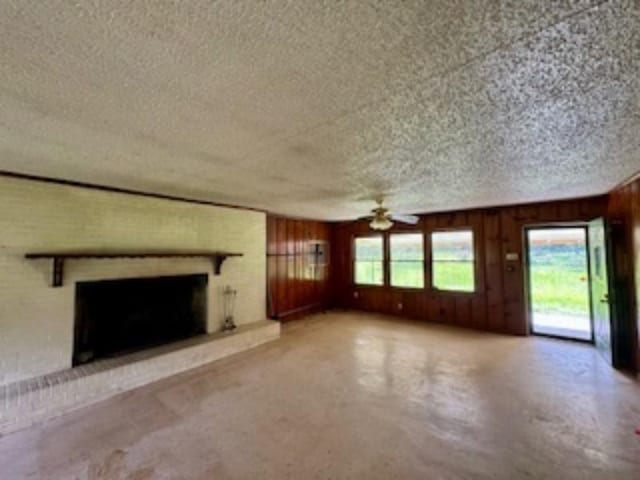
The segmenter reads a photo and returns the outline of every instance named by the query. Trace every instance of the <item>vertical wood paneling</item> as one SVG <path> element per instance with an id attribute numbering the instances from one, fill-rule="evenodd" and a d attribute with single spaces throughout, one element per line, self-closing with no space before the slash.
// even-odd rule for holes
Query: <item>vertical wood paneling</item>
<path id="1" fill-rule="evenodd" d="M 575 218 L 580 218 L 580 212 L 581 210 L 578 202 L 572 201 L 568 201 L 557 204 L 558 212 L 558 221 L 570 221 Z"/>
<path id="2" fill-rule="evenodd" d="M 472 297 L 457 297 L 455 300 L 455 315 L 454 324 L 460 326 L 472 326 L 472 322 L 473 318 L 471 314 L 471 309 Z"/>
<path id="3" fill-rule="evenodd" d="M 489 330 L 487 323 L 486 296 L 480 296 L 477 298 L 475 298 L 472 304 L 471 321 L 471 327 L 476 329 L 483 330 Z"/>
<path id="4" fill-rule="evenodd" d="M 440 317 L 443 322 L 447 324 L 455 324 L 455 318 L 456 300 L 454 296 L 448 295 L 440 298 Z"/>
<path id="5" fill-rule="evenodd" d="M 275 230 L 276 241 L 276 254 L 281 255 L 286 255 L 286 249 L 287 229 L 286 220 L 279 218 L 274 218 L 272 223 L 267 223 L 268 227 L 272 225 Z M 267 236 L 269 238 L 274 236 L 274 231 L 268 229 Z"/>
<path id="6" fill-rule="evenodd" d="M 285 226 L 286 232 L 286 255 L 295 255 L 296 233 L 295 224 L 295 220 L 288 219 L 284 219 Z"/>
<path id="7" fill-rule="evenodd" d="M 613 234 L 613 258 L 616 274 L 617 305 L 622 314 L 620 328 L 626 333 L 631 342 L 626 346 L 630 349 L 628 362 L 640 371 L 640 214 L 640 178 L 617 189 L 610 194 L 607 212 L 607 217 L 611 225 Z"/>
<path id="8" fill-rule="evenodd" d="M 330 227 L 322 222 L 309 221 L 272 216 L 267 218 L 267 276 L 269 296 L 268 315 L 273 318 L 284 318 L 316 308 L 326 308 L 330 302 L 330 292 L 328 285 L 330 278 L 330 257 L 325 258 L 326 264 L 315 271 L 312 266 L 312 251 L 311 242 L 322 241 L 330 254 Z"/>
<path id="9" fill-rule="evenodd" d="M 354 235 L 370 232 L 365 222 L 345 222 L 332 224 L 331 229 L 333 266 L 332 271 L 333 302 L 334 306 L 397 314 L 410 317 L 480 329 L 522 335 L 528 332 L 526 310 L 524 248 L 524 226 L 529 225 L 562 222 L 584 222 L 605 214 L 607 202 L 606 197 L 594 197 L 588 199 L 532 204 L 517 206 L 425 215 L 421 216 L 421 226 L 425 236 L 425 259 L 427 266 L 431 265 L 431 254 L 430 235 L 433 230 L 465 227 L 473 229 L 476 263 L 476 292 L 472 294 L 441 292 L 432 288 L 429 268 L 425 269 L 425 289 L 417 292 L 405 292 L 390 287 L 362 288 L 353 285 L 351 243 Z M 517 253 L 518 260 L 507 261 L 504 256 L 508 253 Z M 398 299 L 402 299 L 403 309 L 397 309 Z M 401 227 L 397 231 L 406 231 L 406 227 Z M 358 295 L 357 299 L 353 297 L 355 291 Z"/>
<path id="10" fill-rule="evenodd" d="M 425 304 L 426 311 L 424 317 L 425 320 L 432 322 L 441 322 L 440 313 L 440 297 L 427 293 L 426 298 Z"/>
<path id="11" fill-rule="evenodd" d="M 276 258 L 277 271 L 275 273 L 276 294 L 273 311 L 275 317 L 278 313 L 287 307 L 287 266 L 288 256 L 284 255 L 281 255 Z"/>
<path id="12" fill-rule="evenodd" d="M 513 208 L 506 208 L 501 211 L 502 260 L 503 266 L 503 291 L 504 317 L 507 331 L 516 334 L 527 334 L 526 313 L 524 297 L 523 229 L 524 225 L 517 220 L 517 210 Z M 517 260 L 507 260 L 507 254 L 517 254 Z"/>
<path id="13" fill-rule="evenodd" d="M 275 307 L 278 295 L 277 268 L 277 261 L 279 257 L 273 255 L 267 257 L 267 297 L 268 295 L 267 304 L 267 315 L 272 318 L 275 314 Z"/>
<path id="14" fill-rule="evenodd" d="M 271 232 L 271 235 L 267 235 L 267 255 L 273 255 L 278 253 L 277 250 L 278 241 L 277 240 L 277 219 L 273 217 L 267 217 L 267 232 Z"/>
<path id="15" fill-rule="evenodd" d="M 631 219 L 630 223 L 632 252 L 631 258 L 633 267 L 633 272 L 630 279 L 630 285 L 632 292 L 630 293 L 631 301 L 631 313 L 634 319 L 633 323 L 634 345 L 636 369 L 640 370 L 640 313 L 639 309 L 640 301 L 640 179 L 631 184 L 630 193 L 629 191 L 631 206 Z"/>
<path id="16" fill-rule="evenodd" d="M 486 321 L 484 322 L 487 326 L 488 330 L 498 331 L 502 331 L 506 330 L 506 325 L 504 319 L 503 284 L 502 255 L 501 222 L 501 218 L 498 211 L 489 211 L 485 216 L 484 226 L 485 242 L 485 265 L 486 297 Z"/>

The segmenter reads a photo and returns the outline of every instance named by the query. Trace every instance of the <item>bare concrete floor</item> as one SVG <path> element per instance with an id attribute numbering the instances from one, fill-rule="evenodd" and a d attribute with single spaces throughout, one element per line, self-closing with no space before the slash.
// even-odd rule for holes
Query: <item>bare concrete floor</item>
<path id="1" fill-rule="evenodd" d="M 282 339 L 234 357 L 137 390 L 32 428 L 0 438 L 0 479 L 286 479 L 390 479 L 394 478 L 438 479 L 633 479 L 640 478 L 640 437 L 633 432 L 640 423 L 640 384 L 610 369 L 592 347 L 549 339 L 506 337 L 358 313 L 330 313 L 286 326 Z"/>

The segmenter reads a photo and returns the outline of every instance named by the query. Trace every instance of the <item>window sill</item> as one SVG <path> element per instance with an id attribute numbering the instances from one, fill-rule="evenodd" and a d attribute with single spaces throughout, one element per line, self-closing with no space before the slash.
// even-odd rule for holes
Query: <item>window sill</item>
<path id="1" fill-rule="evenodd" d="M 472 291 L 464 291 L 448 290 L 435 288 L 431 288 L 428 293 L 447 296 L 451 296 L 472 297 L 476 296 L 480 293 L 476 290 Z"/>
<path id="2" fill-rule="evenodd" d="M 476 297 L 483 294 L 480 290 L 470 291 L 443 290 L 434 288 L 406 287 L 401 287 L 386 285 L 376 285 L 352 284 L 352 289 L 357 290 L 388 290 L 400 292 L 421 293 L 428 295 L 434 295 L 458 297 Z"/>
<path id="3" fill-rule="evenodd" d="M 418 287 L 398 286 L 394 286 L 392 285 L 388 287 L 393 290 L 399 291 L 420 292 L 426 292 L 427 290 L 424 286 L 422 287 Z"/>

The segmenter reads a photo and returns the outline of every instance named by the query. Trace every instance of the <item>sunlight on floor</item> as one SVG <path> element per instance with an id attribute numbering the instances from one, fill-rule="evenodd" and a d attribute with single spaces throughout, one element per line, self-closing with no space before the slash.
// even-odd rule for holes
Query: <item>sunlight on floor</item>
<path id="1" fill-rule="evenodd" d="M 592 339 L 591 324 L 589 317 L 557 314 L 534 313 L 532 319 L 535 333 L 549 335 L 559 336 L 589 341 Z"/>

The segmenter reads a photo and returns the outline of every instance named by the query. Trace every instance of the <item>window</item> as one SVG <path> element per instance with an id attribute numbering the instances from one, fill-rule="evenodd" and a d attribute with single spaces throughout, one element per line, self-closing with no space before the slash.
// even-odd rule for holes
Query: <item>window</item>
<path id="1" fill-rule="evenodd" d="M 390 250 L 391 286 L 395 287 L 424 288 L 424 262 L 423 235 L 420 233 L 412 234 L 390 234 Z"/>
<path id="2" fill-rule="evenodd" d="M 432 287 L 443 290 L 473 292 L 475 288 L 474 273 L 474 259 L 473 234 L 471 230 L 456 230 L 458 231 L 436 232 L 432 233 Z"/>
<path id="3" fill-rule="evenodd" d="M 383 247 L 383 238 L 380 234 L 379 236 L 359 237 L 355 239 L 355 263 L 354 267 L 355 283 L 362 285 L 383 285 L 384 281 L 383 258 L 384 258 Z"/>

